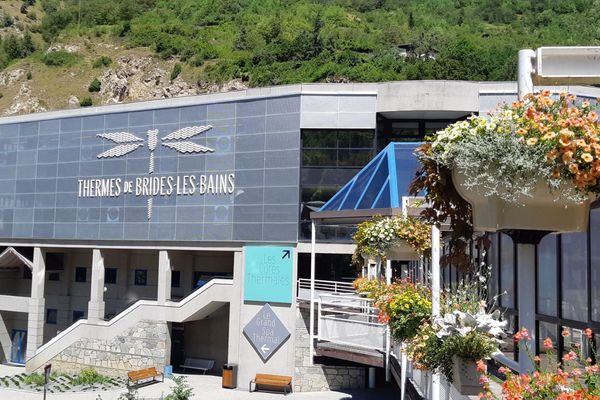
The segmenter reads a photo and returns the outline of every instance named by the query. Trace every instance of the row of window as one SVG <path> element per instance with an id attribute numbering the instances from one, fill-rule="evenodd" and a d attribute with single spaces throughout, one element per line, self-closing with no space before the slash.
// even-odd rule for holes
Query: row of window
<path id="1" fill-rule="evenodd" d="M 200 287 L 206 283 L 212 278 L 216 276 L 227 277 L 231 277 L 230 273 L 219 273 L 200 271 L 193 271 L 192 289 Z M 134 286 L 147 286 L 148 278 L 148 270 L 144 269 L 136 269 L 134 272 Z M 104 284 L 117 284 L 117 268 L 105 268 L 105 275 Z M 75 282 L 82 283 L 87 282 L 87 268 L 83 267 L 75 267 Z M 178 288 L 181 286 L 181 271 L 171 271 L 171 287 Z M 60 272 L 48 272 L 48 281 L 60 281 Z M 24 279 L 31 279 L 31 270 L 28 268 L 24 268 Z"/>
<path id="2" fill-rule="evenodd" d="M 46 323 L 49 324 L 57 324 L 57 320 L 58 310 L 56 309 L 52 309 L 48 308 L 46 314 Z M 86 312 L 82 311 L 74 310 L 72 313 L 72 322 L 75 322 L 80 319 L 84 318 Z"/>

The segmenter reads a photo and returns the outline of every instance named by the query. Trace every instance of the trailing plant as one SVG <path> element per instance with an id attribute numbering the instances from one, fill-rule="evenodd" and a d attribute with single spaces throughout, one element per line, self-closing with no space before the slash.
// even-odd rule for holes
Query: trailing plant
<path id="1" fill-rule="evenodd" d="M 428 252 L 431 247 L 431 231 L 429 226 L 417 219 L 397 216 L 389 217 L 376 216 L 359 224 L 353 238 L 356 245 L 355 255 L 353 256 L 353 260 L 360 262 L 363 254 L 375 258 L 385 259 L 386 253 L 394 244 L 400 241 L 405 241 L 415 249 L 419 253 L 423 254 Z"/>

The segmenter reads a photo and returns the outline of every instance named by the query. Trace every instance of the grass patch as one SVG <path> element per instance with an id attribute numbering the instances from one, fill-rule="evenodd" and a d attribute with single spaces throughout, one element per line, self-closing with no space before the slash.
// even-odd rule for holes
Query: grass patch
<path id="1" fill-rule="evenodd" d="M 72 66 L 76 64 L 79 60 L 79 55 L 61 50 L 52 52 L 43 55 L 42 60 L 43 63 L 48 66 Z"/>
<path id="2" fill-rule="evenodd" d="M 36 386 L 43 386 L 45 382 L 45 378 L 44 375 L 37 373 L 32 373 L 24 378 L 23 382 L 27 385 Z"/>

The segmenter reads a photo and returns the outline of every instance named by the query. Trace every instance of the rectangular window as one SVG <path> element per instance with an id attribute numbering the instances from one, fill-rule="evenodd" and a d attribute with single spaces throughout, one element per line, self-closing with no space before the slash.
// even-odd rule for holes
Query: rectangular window
<path id="1" fill-rule="evenodd" d="M 180 286 L 181 271 L 172 271 L 171 278 L 171 287 L 175 288 L 179 288 Z"/>
<path id="2" fill-rule="evenodd" d="M 60 273 L 56 272 L 49 272 L 48 277 L 48 281 L 60 281 Z"/>
<path id="3" fill-rule="evenodd" d="M 76 267 L 75 270 L 75 282 L 86 282 L 87 280 L 87 268 L 83 267 Z"/>
<path id="4" fill-rule="evenodd" d="M 557 235 L 547 235 L 541 241 L 538 246 L 537 281 L 537 287 L 544 290 L 537 290 L 537 303 L 538 313 L 550 316 L 557 316 Z"/>
<path id="5" fill-rule="evenodd" d="M 514 272 L 515 268 L 514 261 L 514 247 L 512 239 L 507 234 L 500 234 L 500 279 L 501 291 L 500 302 L 503 307 L 511 308 L 515 308 L 515 287 Z"/>
<path id="6" fill-rule="evenodd" d="M 562 291 L 562 318 L 586 322 L 588 319 L 587 281 L 589 277 L 587 275 L 587 235 L 584 231 L 583 233 L 571 233 L 561 235 L 562 255 L 561 285 Z"/>
<path id="7" fill-rule="evenodd" d="M 106 268 L 105 271 L 105 284 L 116 284 L 117 282 L 117 268 Z"/>
<path id="8" fill-rule="evenodd" d="M 84 311 L 73 311 L 73 317 L 72 321 L 75 322 L 79 320 L 79 319 L 83 319 L 85 314 Z"/>
<path id="9" fill-rule="evenodd" d="M 137 286 L 146 286 L 147 284 L 147 270 L 145 269 L 136 269 L 135 271 L 134 280 L 134 284 Z"/>
<path id="10" fill-rule="evenodd" d="M 46 322 L 48 324 L 56 324 L 57 322 L 57 310 L 55 309 L 47 309 Z"/>
<path id="11" fill-rule="evenodd" d="M 206 272 L 200 271 L 194 271 L 193 274 L 193 286 L 192 284 L 193 289 L 201 287 L 204 285 L 211 279 L 211 275 L 215 275 Z"/>
<path id="12" fill-rule="evenodd" d="M 558 361 L 556 352 L 558 340 L 557 325 L 540 321 L 539 324 L 539 329 L 538 340 L 540 352 L 541 364 L 542 369 L 549 367 L 553 365 Z M 552 350 L 546 349 L 544 345 L 544 341 L 549 338 L 551 340 L 554 346 Z M 551 359 L 551 354 L 554 356 Z"/>
<path id="13" fill-rule="evenodd" d="M 362 167 L 367 164 L 373 155 L 373 144 L 374 132 L 370 130 L 303 130 L 301 134 L 302 136 L 302 166 L 309 167 Z"/>

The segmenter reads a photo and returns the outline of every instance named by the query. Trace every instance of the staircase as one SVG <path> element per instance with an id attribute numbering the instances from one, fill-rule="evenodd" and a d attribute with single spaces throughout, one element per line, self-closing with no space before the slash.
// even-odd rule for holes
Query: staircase
<path id="1" fill-rule="evenodd" d="M 26 368 L 28 372 L 34 371 L 43 366 L 55 356 L 82 338 L 109 340 L 143 320 L 151 320 L 182 323 L 188 321 L 201 319 L 210 314 L 225 304 L 231 301 L 233 281 L 228 279 L 214 279 L 178 302 L 168 301 L 163 305 L 154 300 L 140 300 L 135 303 L 108 321 L 90 322 L 84 319 L 78 321 L 39 348 L 33 357 L 26 361 Z"/>

